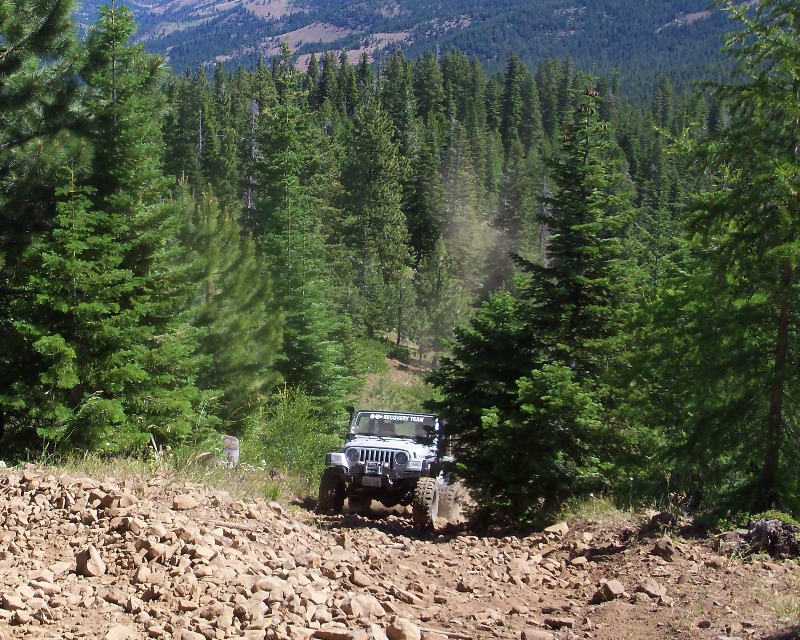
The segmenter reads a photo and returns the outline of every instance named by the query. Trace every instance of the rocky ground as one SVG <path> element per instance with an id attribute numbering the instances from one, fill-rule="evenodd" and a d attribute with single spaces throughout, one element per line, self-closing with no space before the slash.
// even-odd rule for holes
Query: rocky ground
<path id="1" fill-rule="evenodd" d="M 266 639 L 388 640 L 626 638 L 752 638 L 782 640 L 800 637 L 800 565 L 794 560 L 775 560 L 762 552 L 745 560 L 740 553 L 720 555 L 736 548 L 736 535 L 714 540 L 644 534 L 628 525 L 591 522 L 563 524 L 545 532 L 522 536 L 475 536 L 444 525 L 438 535 L 417 539 L 406 515 L 320 517 L 300 508 L 259 501 L 246 503 L 196 485 L 178 484 L 168 474 L 136 479 L 94 479 L 29 467 L 0 471 L 0 638 L 104 638 L 110 640 L 149 638 L 188 640 L 237 638 Z"/>

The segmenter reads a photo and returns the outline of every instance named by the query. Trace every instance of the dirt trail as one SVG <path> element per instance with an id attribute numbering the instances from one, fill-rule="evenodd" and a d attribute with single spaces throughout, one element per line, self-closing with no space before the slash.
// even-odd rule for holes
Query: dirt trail
<path id="1" fill-rule="evenodd" d="M 796 561 L 776 562 L 766 558 L 744 562 L 716 554 L 710 541 L 642 537 L 622 526 L 588 522 L 528 536 L 480 537 L 452 530 L 424 539 L 417 539 L 405 515 L 319 517 L 301 509 L 288 511 L 276 503 L 233 501 L 227 494 L 188 484 L 175 485 L 167 474 L 144 479 L 92 479 L 30 467 L 0 472 L 0 638 L 76 638 L 200 640 L 210 638 L 366 640 L 396 640 L 598 638 L 784 638 L 798 637 L 788 613 L 796 625 L 800 585 L 800 567 Z"/>

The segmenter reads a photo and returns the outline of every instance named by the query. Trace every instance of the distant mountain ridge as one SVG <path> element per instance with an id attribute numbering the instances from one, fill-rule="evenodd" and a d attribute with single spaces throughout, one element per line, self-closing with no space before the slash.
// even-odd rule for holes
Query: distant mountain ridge
<path id="1" fill-rule="evenodd" d="M 605 75 L 618 68 L 627 82 L 648 81 L 665 72 L 680 86 L 682 79 L 699 78 L 719 64 L 721 37 L 732 26 L 721 10 L 708 11 L 708 0 L 442 0 L 430 3 L 419 0 L 232 0 L 217 2 L 210 0 L 126 0 L 140 24 L 138 37 L 150 51 L 165 55 L 175 72 L 221 61 L 232 64 L 252 66 L 260 55 L 268 60 L 286 40 L 303 63 L 312 52 L 347 50 L 353 61 L 365 50 L 375 60 L 402 46 L 412 57 L 426 50 L 456 48 L 478 57 L 489 70 L 500 69 L 511 50 L 531 65 L 545 57 L 571 56 L 579 68 Z M 86 24 L 93 22 L 100 1 L 85 0 L 79 18 Z"/>

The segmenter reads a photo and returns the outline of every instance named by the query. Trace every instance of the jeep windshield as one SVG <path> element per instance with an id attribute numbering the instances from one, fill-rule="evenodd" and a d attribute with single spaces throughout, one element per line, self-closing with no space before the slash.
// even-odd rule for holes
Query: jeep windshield
<path id="1" fill-rule="evenodd" d="M 355 435 L 374 436 L 385 438 L 412 438 L 417 440 L 430 439 L 436 432 L 436 417 L 432 415 L 396 413 L 368 412 L 358 412 L 351 426 L 351 433 Z"/>

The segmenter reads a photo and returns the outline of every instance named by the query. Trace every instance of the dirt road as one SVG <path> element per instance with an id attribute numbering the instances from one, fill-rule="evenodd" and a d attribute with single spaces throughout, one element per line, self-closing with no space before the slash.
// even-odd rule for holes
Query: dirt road
<path id="1" fill-rule="evenodd" d="M 303 509 L 259 501 L 247 503 L 196 485 L 176 484 L 171 476 L 157 474 L 149 478 L 95 479 L 31 467 L 0 472 L 0 638 L 106 638 L 110 640 L 149 638 L 200 640 L 204 638 L 390 640 L 599 638 L 783 638 L 796 638 L 800 601 L 800 565 L 795 561 L 776 562 L 765 556 L 747 562 L 718 555 L 711 540 L 647 537 L 625 524 L 571 523 L 557 531 L 521 536 L 476 536 L 454 530 L 423 539 L 415 537 L 409 519 L 403 515 L 318 517 Z"/>

